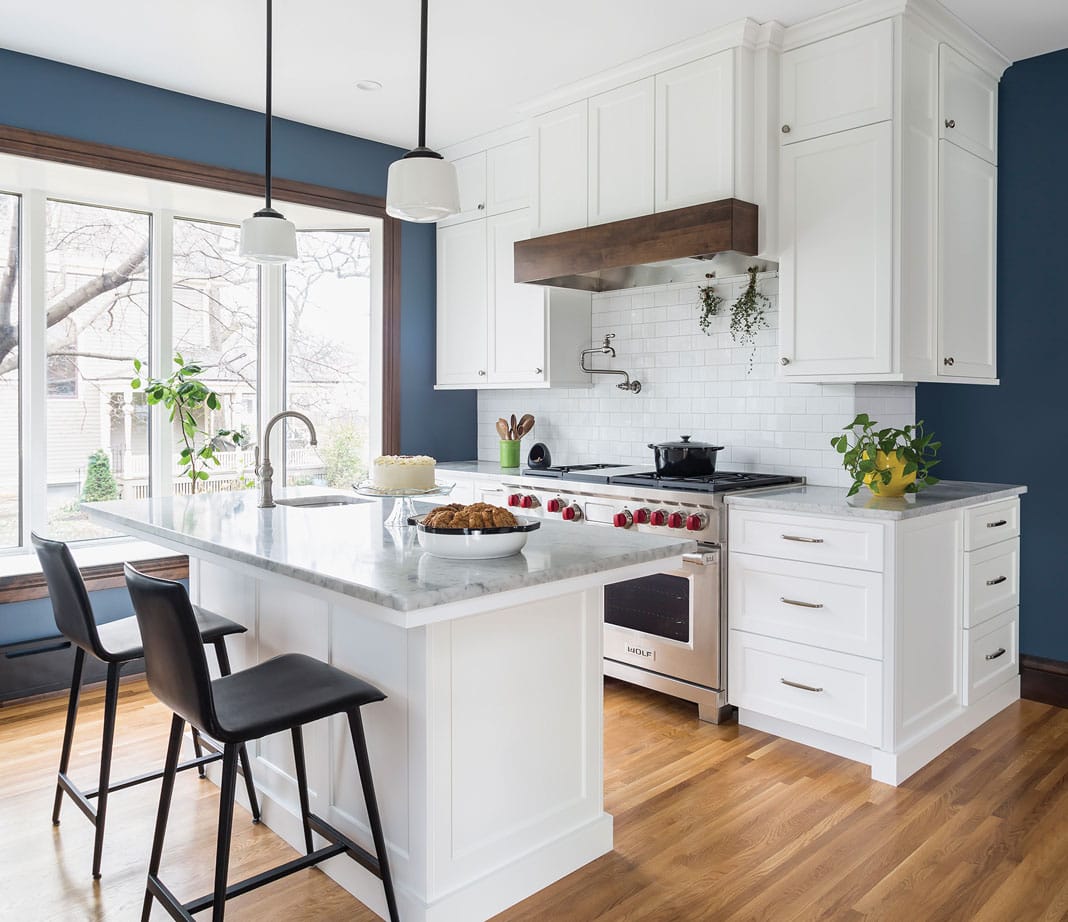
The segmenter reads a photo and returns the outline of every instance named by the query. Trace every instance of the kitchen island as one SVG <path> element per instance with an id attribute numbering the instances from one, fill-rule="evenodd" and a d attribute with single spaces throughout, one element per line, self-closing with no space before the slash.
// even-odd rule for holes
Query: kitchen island
<path id="1" fill-rule="evenodd" d="M 612 849 L 612 819 L 603 809 L 602 720 L 602 586 L 654 573 L 696 546 L 680 538 L 570 529 L 561 523 L 543 522 L 520 555 L 496 560 L 445 560 L 422 553 L 413 528 L 384 528 L 389 503 L 346 496 L 347 505 L 258 508 L 254 491 L 93 504 L 86 507 L 95 522 L 189 555 L 191 599 L 247 626 L 248 633 L 232 639 L 231 656 L 236 670 L 287 652 L 303 652 L 365 678 L 389 696 L 365 710 L 367 735 L 402 919 L 406 922 L 486 919 Z M 338 718 L 305 729 L 312 810 L 368 848 L 370 837 L 346 725 Z M 289 735 L 282 734 L 257 741 L 252 772 L 262 796 L 264 822 L 301 851 L 303 840 Z M 386 913 L 380 882 L 356 863 L 339 856 L 321 867 L 380 916 Z M 285 498 L 325 494 L 321 488 L 284 490 Z"/>

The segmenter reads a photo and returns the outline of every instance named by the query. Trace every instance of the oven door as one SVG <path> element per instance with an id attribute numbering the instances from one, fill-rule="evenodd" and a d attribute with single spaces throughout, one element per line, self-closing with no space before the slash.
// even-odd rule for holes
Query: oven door
<path id="1" fill-rule="evenodd" d="M 605 658 L 712 689 L 720 689 L 720 585 L 719 547 L 703 547 L 696 553 L 684 555 L 682 569 L 607 585 L 604 590 Z"/>

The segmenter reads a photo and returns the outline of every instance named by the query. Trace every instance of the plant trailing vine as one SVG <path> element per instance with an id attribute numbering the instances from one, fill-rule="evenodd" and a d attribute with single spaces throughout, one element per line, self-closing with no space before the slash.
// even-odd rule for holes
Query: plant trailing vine
<path id="1" fill-rule="evenodd" d="M 831 438 L 831 444 L 842 456 L 843 465 L 854 480 L 847 496 L 854 496 L 865 483 L 873 493 L 878 495 L 883 487 L 891 483 L 897 467 L 904 478 L 915 474 L 915 481 L 904 487 L 905 493 L 915 493 L 940 481 L 929 472 L 939 461 L 935 458 L 942 444 L 934 439 L 933 433 L 925 433 L 922 419 L 914 425 L 906 425 L 903 429 L 887 428 L 876 430 L 877 422 L 870 419 L 868 414 L 860 413 L 845 429 L 845 434 Z"/>
<path id="2" fill-rule="evenodd" d="M 713 316 L 717 316 L 724 301 L 723 297 L 716 293 L 714 285 L 710 285 L 699 287 L 698 292 L 701 305 L 701 315 L 699 319 L 699 325 L 702 331 L 709 334 Z"/>
<path id="3" fill-rule="evenodd" d="M 144 391 L 148 406 L 162 404 L 168 410 L 171 422 L 178 421 L 183 442 L 178 459 L 182 475 L 192 480 L 192 491 L 196 493 L 199 482 L 208 480 L 210 475 L 205 468 L 210 463 L 221 465 L 214 452 L 220 444 L 227 441 L 238 447 L 246 438 L 236 430 L 220 429 L 213 435 L 203 428 L 194 412 L 204 406 L 209 410 L 220 410 L 222 405 L 219 395 L 198 379 L 205 369 L 199 364 L 186 362 L 180 353 L 175 352 L 174 360 L 175 369 L 169 377 L 162 379 L 151 378 L 143 380 L 142 374 L 144 367 L 140 360 L 134 359 L 135 378 L 131 381 L 131 389 Z"/>
<path id="4" fill-rule="evenodd" d="M 734 342 L 751 347 L 748 362 L 747 374 L 751 373 L 755 355 L 755 345 L 757 332 L 768 327 L 767 309 L 770 305 L 770 299 L 757 289 L 757 267 L 753 266 L 748 269 L 749 281 L 744 291 L 731 307 L 730 331 Z"/>

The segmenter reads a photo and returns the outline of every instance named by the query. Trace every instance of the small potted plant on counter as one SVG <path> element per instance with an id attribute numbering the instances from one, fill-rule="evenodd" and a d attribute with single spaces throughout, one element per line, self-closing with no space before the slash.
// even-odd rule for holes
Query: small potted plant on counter
<path id="1" fill-rule="evenodd" d="M 900 428 L 877 429 L 878 423 L 870 419 L 868 414 L 861 413 L 844 429 L 845 433 L 831 439 L 831 444 L 842 456 L 843 465 L 854 480 L 847 496 L 854 496 L 864 484 L 876 495 L 884 497 L 900 497 L 907 493 L 915 493 L 939 482 L 929 471 L 940 462 L 935 458 L 942 443 L 933 440 L 933 433 L 925 433 L 922 421 Z"/>

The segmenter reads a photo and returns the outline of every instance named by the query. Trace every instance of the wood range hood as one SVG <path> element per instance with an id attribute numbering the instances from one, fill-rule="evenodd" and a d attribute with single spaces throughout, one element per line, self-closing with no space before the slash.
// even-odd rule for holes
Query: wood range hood
<path id="1" fill-rule="evenodd" d="M 720 260 L 730 254 L 753 256 L 758 248 L 758 207 L 753 204 L 732 198 L 515 242 L 514 249 L 515 281 L 597 292 L 688 280 L 685 269 L 710 268 L 709 261 Z"/>

